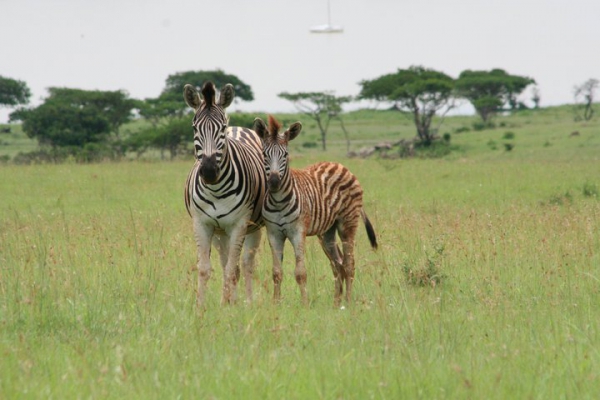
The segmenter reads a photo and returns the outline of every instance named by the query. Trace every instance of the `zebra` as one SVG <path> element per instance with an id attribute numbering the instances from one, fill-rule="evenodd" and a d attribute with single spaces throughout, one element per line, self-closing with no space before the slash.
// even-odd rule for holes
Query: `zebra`
<path id="1" fill-rule="evenodd" d="M 357 228 L 361 217 L 365 226 L 368 238 L 373 249 L 377 249 L 377 239 L 374 229 L 363 208 L 363 191 L 356 177 L 345 167 L 339 163 L 323 162 L 311 165 L 303 169 L 290 169 L 289 164 L 288 143 L 298 136 L 302 128 L 301 122 L 292 123 L 286 132 L 279 133 L 281 125 L 273 116 L 269 116 L 269 127 L 259 117 L 254 120 L 254 129 L 263 141 L 263 150 L 267 180 L 267 192 L 263 205 L 263 214 L 273 259 L 274 300 L 280 300 L 281 292 L 283 250 L 286 238 L 292 243 L 296 258 L 295 277 L 300 289 L 302 302 L 307 304 L 306 283 L 306 273 L 304 258 L 306 236 L 318 236 L 321 245 L 330 262 L 335 280 L 334 303 L 336 307 L 340 305 L 344 282 L 346 287 L 346 303 L 350 302 L 355 271 L 354 264 L 354 241 Z M 342 242 L 343 253 L 336 243 L 336 231 Z"/>
<path id="2" fill-rule="evenodd" d="M 239 127 L 229 127 L 225 110 L 234 100 L 234 87 L 230 84 L 223 86 L 217 102 L 215 85 L 209 81 L 203 85 L 200 95 L 192 85 L 187 84 L 184 88 L 184 100 L 196 112 L 193 120 L 195 153 L 196 161 L 187 178 L 185 186 L 185 205 L 193 221 L 194 236 L 197 246 L 198 289 L 197 294 L 197 305 L 204 305 L 206 286 L 212 272 L 210 260 L 211 240 L 219 252 L 224 273 L 221 304 L 235 302 L 237 283 L 240 277 L 239 260 L 243 246 L 245 251 L 242 258 L 247 302 L 252 300 L 252 279 L 255 255 L 261 240 L 261 228 L 264 224 L 261 211 L 266 188 L 261 139 L 251 129 Z"/>

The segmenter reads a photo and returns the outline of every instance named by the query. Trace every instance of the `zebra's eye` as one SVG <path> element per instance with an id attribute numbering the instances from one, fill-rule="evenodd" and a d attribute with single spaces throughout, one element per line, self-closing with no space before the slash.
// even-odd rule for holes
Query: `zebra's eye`
<path id="1" fill-rule="evenodd" d="M 221 132 L 225 132 L 227 128 L 227 124 L 223 124 L 221 128 Z"/>

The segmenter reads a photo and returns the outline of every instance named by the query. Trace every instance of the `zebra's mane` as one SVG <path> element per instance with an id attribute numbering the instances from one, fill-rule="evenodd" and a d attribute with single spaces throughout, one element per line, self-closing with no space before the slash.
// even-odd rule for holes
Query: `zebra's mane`
<path id="1" fill-rule="evenodd" d="M 216 92 L 214 84 L 211 81 L 207 81 L 203 86 L 201 92 L 205 103 L 205 107 L 209 108 L 215 104 L 215 92 Z"/>
<path id="2" fill-rule="evenodd" d="M 280 122 L 275 119 L 276 118 L 269 114 L 268 119 L 268 129 L 269 135 L 272 141 L 277 141 L 278 135 L 278 133 L 282 126 Z"/>

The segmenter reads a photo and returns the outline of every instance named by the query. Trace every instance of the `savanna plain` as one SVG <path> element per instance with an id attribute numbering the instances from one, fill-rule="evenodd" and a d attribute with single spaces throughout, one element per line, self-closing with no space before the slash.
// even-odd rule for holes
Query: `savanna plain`
<path id="1" fill-rule="evenodd" d="M 600 393 L 600 121 L 575 122 L 567 106 L 496 116 L 494 129 L 470 130 L 477 117 L 449 116 L 439 131 L 449 133 L 452 152 L 440 158 L 347 158 L 343 132 L 333 125 L 326 152 L 303 144 L 318 141 L 317 128 L 306 120 L 304 132 L 290 150 L 294 168 L 322 160 L 343 162 L 360 180 L 364 190 L 365 207 L 379 237 L 379 250 L 372 252 L 363 228 L 358 231 L 356 251 L 357 270 L 352 303 L 333 308 L 333 275 L 315 237 L 308 240 L 307 255 L 309 305 L 303 307 L 293 275 L 292 247 L 287 245 L 281 303 L 272 303 L 271 257 L 265 234 L 256 262 L 254 302 L 220 306 L 222 271 L 215 256 L 205 310 L 195 307 L 197 273 L 191 222 L 183 203 L 183 185 L 193 161 L 191 155 L 169 163 L 150 159 L 92 164 L 0 165 L 0 398 L 259 399 L 508 399 L 595 399 Z M 344 116 L 353 149 L 415 135 L 411 121 L 396 112 L 358 111 Z M 285 124 L 301 116 L 282 115 Z"/>

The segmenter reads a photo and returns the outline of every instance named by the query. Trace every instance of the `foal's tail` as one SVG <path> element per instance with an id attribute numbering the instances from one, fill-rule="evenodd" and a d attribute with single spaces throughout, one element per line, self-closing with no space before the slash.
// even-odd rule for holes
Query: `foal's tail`
<path id="1" fill-rule="evenodd" d="M 376 250 L 378 247 L 376 235 L 373 227 L 364 210 L 365 209 L 361 210 L 361 214 L 366 230 L 372 248 Z"/>

